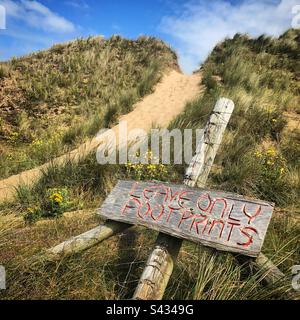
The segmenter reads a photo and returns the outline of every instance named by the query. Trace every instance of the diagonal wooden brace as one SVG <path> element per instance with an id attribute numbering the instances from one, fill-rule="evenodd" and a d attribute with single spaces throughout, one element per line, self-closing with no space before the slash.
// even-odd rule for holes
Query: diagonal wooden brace
<path id="1" fill-rule="evenodd" d="M 122 232 L 132 226 L 127 224 L 111 221 L 107 221 L 106 223 L 97 227 L 77 236 L 73 237 L 66 241 L 41 253 L 41 255 L 37 256 L 36 260 L 40 259 L 46 262 L 53 262 L 58 261 L 63 258 L 71 255 L 77 253 L 79 253 L 92 247 L 113 236 L 117 234 Z"/>

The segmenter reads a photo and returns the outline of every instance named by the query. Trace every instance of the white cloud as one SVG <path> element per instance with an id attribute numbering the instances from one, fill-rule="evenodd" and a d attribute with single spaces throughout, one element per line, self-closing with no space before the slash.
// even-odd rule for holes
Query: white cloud
<path id="1" fill-rule="evenodd" d="M 269 0 L 256 1 L 252 0 L 248 1 L 243 1 L 237 4 L 233 4 L 225 0 L 203 1 L 199 0 L 197 1 L 189 1 L 183 7 L 181 13 L 173 16 L 167 16 L 162 19 L 160 27 L 161 31 L 169 35 L 175 40 L 180 56 L 180 63 L 184 71 L 189 73 L 196 69 L 218 42 L 222 41 L 226 37 L 232 37 L 238 32 L 243 33 L 247 33 L 253 36 L 257 36 L 263 34 L 278 36 L 287 29 L 291 27 L 292 17 L 292 7 L 300 3 L 300 0 L 283 0 L 279 1 Z"/>
<path id="2" fill-rule="evenodd" d="M 7 16 L 24 22 L 28 25 L 32 27 L 46 31 L 54 32 L 59 33 L 70 33 L 75 31 L 76 29 L 73 23 L 64 18 L 52 11 L 41 3 L 37 1 L 25 0 L 16 1 L 8 0 L 0 0 L 0 5 L 4 6 L 6 9 Z"/>

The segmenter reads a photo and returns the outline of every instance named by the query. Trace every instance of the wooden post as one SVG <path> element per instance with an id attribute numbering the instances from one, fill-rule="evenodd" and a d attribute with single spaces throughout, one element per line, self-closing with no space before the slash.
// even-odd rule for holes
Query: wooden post
<path id="1" fill-rule="evenodd" d="M 262 253 L 260 253 L 257 258 L 255 258 L 252 262 L 253 267 L 255 270 L 264 271 L 266 272 L 265 276 L 263 280 L 268 284 L 274 284 L 279 281 L 285 278 L 285 276 L 277 267 L 273 262 Z"/>
<path id="2" fill-rule="evenodd" d="M 98 244 L 116 234 L 121 232 L 131 226 L 127 224 L 111 221 L 106 221 L 105 225 L 101 225 L 84 233 L 74 237 L 54 247 L 49 249 L 44 252 L 39 256 L 35 257 L 36 261 L 40 259 L 44 261 L 51 262 L 57 261 L 64 257 L 72 255 L 72 254 L 81 252 L 92 247 L 97 244 Z"/>
<path id="3" fill-rule="evenodd" d="M 194 187 L 197 185 L 200 188 L 205 186 L 208 177 L 212 166 L 214 162 L 217 152 L 222 141 L 223 136 L 232 113 L 234 108 L 234 103 L 230 100 L 221 97 L 218 101 L 204 130 L 204 136 L 202 140 L 197 147 L 196 154 L 187 169 L 185 178 L 184 182 L 187 186 Z"/>
<path id="4" fill-rule="evenodd" d="M 250 259 L 250 263 L 254 270 L 259 271 L 264 273 L 264 277 L 260 280 L 261 282 L 266 284 L 267 285 L 275 285 L 279 282 L 285 279 L 286 279 L 286 275 L 282 272 L 279 269 L 272 261 L 261 252 L 256 259 Z M 286 297 L 291 300 L 295 299 L 296 295 L 292 288 L 290 287 L 285 293 Z"/>
<path id="5" fill-rule="evenodd" d="M 188 186 L 193 187 L 197 185 L 204 186 L 206 182 L 224 133 L 234 108 L 234 104 L 230 99 L 220 98 L 217 103 L 204 130 L 204 137 L 197 147 L 196 154 L 192 160 L 186 172 L 184 183 Z M 155 247 L 150 255 L 135 292 L 133 299 L 140 300 L 160 300 L 163 296 L 173 270 L 174 264 L 181 247 L 182 240 L 160 233 L 157 238 Z"/>

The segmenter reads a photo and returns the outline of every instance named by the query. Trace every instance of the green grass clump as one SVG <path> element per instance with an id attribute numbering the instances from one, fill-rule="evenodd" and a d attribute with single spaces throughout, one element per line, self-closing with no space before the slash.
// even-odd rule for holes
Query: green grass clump
<path id="1" fill-rule="evenodd" d="M 140 37 L 135 40 L 124 39 L 118 36 L 114 36 L 106 40 L 100 37 L 90 37 L 86 39 L 80 39 L 64 44 L 56 45 L 48 50 L 36 53 L 0 64 L 0 82 L 3 87 L 0 93 L 0 99 L 4 101 L 1 111 L 0 136 L 1 136 L 0 151 L 1 156 L 0 177 L 4 178 L 44 163 L 54 157 L 65 153 L 90 137 L 94 136 L 100 129 L 109 127 L 115 124 L 120 115 L 130 112 L 137 101 L 151 92 L 165 70 L 169 68 L 178 68 L 176 55 L 164 42 L 152 37 Z M 53 142 L 53 136 L 59 136 Z"/>
<path id="2" fill-rule="evenodd" d="M 73 207 L 73 203 L 69 199 L 69 192 L 67 188 L 53 188 L 48 190 L 44 193 L 44 197 L 40 197 L 38 202 L 35 202 L 35 206 L 29 206 L 25 215 L 24 216 L 25 221 L 32 223 L 40 219 L 45 218 L 57 218 L 61 216 L 64 212 L 71 211 Z M 36 205 L 36 203 L 40 203 L 40 205 Z"/>

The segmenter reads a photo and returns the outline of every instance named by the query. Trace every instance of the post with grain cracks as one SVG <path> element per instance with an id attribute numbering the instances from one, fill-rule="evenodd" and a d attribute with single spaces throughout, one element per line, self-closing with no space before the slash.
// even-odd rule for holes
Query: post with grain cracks
<path id="1" fill-rule="evenodd" d="M 204 135 L 197 147 L 196 153 L 187 169 L 184 181 L 185 185 L 192 187 L 197 186 L 204 187 L 212 166 L 218 149 L 221 143 L 222 138 L 234 108 L 234 104 L 230 99 L 220 98 L 217 103 L 204 130 Z M 155 247 L 149 257 L 145 268 L 143 272 L 133 298 L 139 300 L 160 300 L 163 296 L 173 270 L 174 264 L 181 247 L 182 240 L 159 232 Z"/>
<path id="2" fill-rule="evenodd" d="M 123 231 L 130 227 L 130 226 L 126 224 L 113 221 L 107 221 L 106 223 L 97 227 L 77 236 L 73 237 L 69 240 L 65 241 L 54 247 L 46 250 L 39 255 L 33 257 L 31 263 L 39 261 L 44 261 L 51 262 L 58 261 L 63 258 L 70 256 L 73 254 L 81 252 L 90 248 L 98 244 L 114 235 Z"/>

